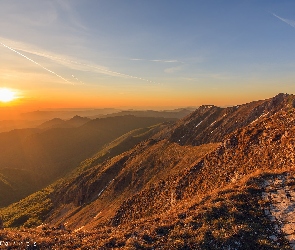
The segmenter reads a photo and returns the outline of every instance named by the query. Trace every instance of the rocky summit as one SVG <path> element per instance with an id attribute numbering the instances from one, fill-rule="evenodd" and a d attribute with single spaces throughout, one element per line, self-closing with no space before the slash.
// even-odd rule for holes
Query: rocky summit
<path id="1" fill-rule="evenodd" d="M 295 168 L 295 96 L 287 94 L 280 94 L 272 98 L 253 102 L 232 107 L 222 108 L 211 105 L 204 105 L 180 120 L 165 122 L 132 131 L 109 143 L 92 157 L 85 160 L 70 173 L 43 189 L 1 210 L 3 229 L 0 228 L 0 249 L 173 249 L 295 249 Z"/>

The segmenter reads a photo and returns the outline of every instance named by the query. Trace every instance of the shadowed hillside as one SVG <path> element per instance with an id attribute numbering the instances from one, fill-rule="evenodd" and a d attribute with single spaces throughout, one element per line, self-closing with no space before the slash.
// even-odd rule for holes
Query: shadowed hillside
<path id="1" fill-rule="evenodd" d="M 0 200 L 3 205 L 7 205 L 29 195 L 30 194 L 43 187 L 43 184 L 39 175 L 31 171 L 20 169 L 3 168 L 5 169 L 0 169 Z"/>
<path id="2" fill-rule="evenodd" d="M 77 180 L 88 170 L 108 159 L 117 155 L 131 148 L 141 141 L 148 138 L 166 126 L 165 124 L 160 124 L 150 127 L 137 129 L 129 132 L 106 145 L 92 157 L 82 162 L 74 171 L 70 173 L 63 179 L 59 180 L 48 188 L 47 188 L 28 197 L 19 202 L 14 204 L 3 210 L 3 214 L 7 214 L 9 218 L 9 222 L 7 221 L 9 226 L 18 226 L 25 223 L 26 226 L 35 225 L 41 222 L 53 206 L 52 197 L 55 197 L 55 200 L 61 199 L 60 201 L 64 199 L 65 195 L 63 194 L 59 197 L 56 193 L 65 192 L 69 192 L 68 187 L 72 184 L 76 185 Z M 76 195 L 74 192 L 72 198 L 75 199 Z M 26 218 L 25 221 L 18 218 Z"/>
<path id="3" fill-rule="evenodd" d="M 45 130 L 33 129 L 14 130 L 6 133 L 0 133 L 0 169 L 18 169 L 25 170 L 29 173 L 35 173 L 27 182 L 24 177 L 23 182 L 26 195 L 30 192 L 39 189 L 40 185 L 33 185 L 30 179 L 38 177 L 41 180 L 35 181 L 44 185 L 48 184 L 64 175 L 70 171 L 86 158 L 92 156 L 106 144 L 120 136 L 134 129 L 145 127 L 164 122 L 170 120 L 163 118 L 139 118 L 132 116 L 124 116 L 120 117 L 103 118 L 92 120 L 81 126 L 69 128 L 54 128 Z M 3 191 L 1 196 L 5 198 L 0 200 L 0 206 L 6 205 L 13 200 L 16 201 L 17 197 L 24 197 L 19 192 L 21 191 L 14 185 L 12 185 L 9 193 Z M 30 189 L 25 188 L 31 185 Z M 76 120 L 77 117 L 69 121 Z M 8 187 L 6 181 L 6 191 Z M 5 196 L 10 196 L 6 200 Z"/>

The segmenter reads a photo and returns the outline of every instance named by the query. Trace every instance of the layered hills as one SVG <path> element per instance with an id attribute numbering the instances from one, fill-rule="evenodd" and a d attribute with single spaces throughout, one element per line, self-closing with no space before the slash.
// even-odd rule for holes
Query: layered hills
<path id="1" fill-rule="evenodd" d="M 3 119 L 2 115 L 0 118 L 2 118 L 0 121 L 0 133 L 4 132 L 8 132 L 14 129 L 18 129 L 31 128 L 37 127 L 46 122 L 50 120 L 54 120 L 57 118 L 61 120 L 68 120 L 73 118 L 74 116 L 87 117 L 92 119 L 96 118 L 100 118 L 112 113 L 117 113 L 121 111 L 117 109 L 106 108 L 104 109 L 57 109 L 33 111 L 34 112 L 23 113 L 19 115 L 15 114 L 10 116 L 10 120 L 1 120 Z"/>
<path id="2" fill-rule="evenodd" d="M 126 133 L 135 129 L 148 127 L 160 123 L 172 121 L 174 119 L 158 118 L 140 118 L 132 116 L 123 116 L 119 117 L 99 118 L 88 121 L 88 118 L 75 117 L 63 123 L 72 125 L 68 127 L 52 127 L 29 129 L 21 129 L 3 133 L 0 133 L 0 172 L 2 177 L 0 182 L 3 187 L 0 191 L 0 206 L 4 206 L 29 194 L 47 185 L 71 171 L 82 161 L 101 150 L 105 144 L 107 144 Z M 10 174 L 4 174 L 5 173 L 12 172 L 27 173 L 23 176 Z M 15 179 L 14 176 L 20 176 Z"/>
<path id="3" fill-rule="evenodd" d="M 290 249 L 290 243 L 281 230 L 281 223 L 269 215 L 272 204 L 264 198 L 266 186 L 270 179 L 275 180 L 286 174 L 291 176 L 294 171 L 295 104 L 293 95 L 280 94 L 272 98 L 228 108 L 221 108 L 210 105 L 202 106 L 184 118 L 172 124 L 162 125 L 148 129 L 146 135 L 146 140 L 138 142 L 131 143 L 129 150 L 116 150 L 116 142 L 129 140 L 127 135 L 115 141 L 104 151 L 109 153 L 108 157 L 100 158 L 105 153 L 99 152 L 92 158 L 85 161 L 70 175 L 19 202 L 1 210 L 5 225 L 9 227 L 24 225 L 28 227 L 44 223 L 40 228 L 19 231 L 3 230 L 2 239 L 9 241 L 17 233 L 18 242 L 29 236 L 40 246 L 72 248 L 109 249 L 119 248 L 130 249 Z M 294 181 L 289 177 L 288 185 L 294 187 Z"/>
<path id="4" fill-rule="evenodd" d="M 91 119 L 87 117 L 82 117 L 77 115 L 68 120 L 64 120 L 59 118 L 55 118 L 45 122 L 38 126 L 38 128 L 42 129 L 61 128 L 66 128 L 77 127 L 81 126 L 90 121 L 91 121 Z"/>

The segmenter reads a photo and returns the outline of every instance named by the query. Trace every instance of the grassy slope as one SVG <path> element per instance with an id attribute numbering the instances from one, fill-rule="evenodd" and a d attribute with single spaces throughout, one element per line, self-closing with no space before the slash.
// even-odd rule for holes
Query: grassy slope
<path id="1" fill-rule="evenodd" d="M 22 225 L 29 226 L 35 226 L 36 224 L 40 224 L 53 206 L 51 198 L 54 194 L 55 190 L 62 186 L 63 187 L 67 185 L 83 172 L 93 167 L 107 159 L 115 156 L 129 149 L 141 141 L 156 133 L 163 125 L 159 124 L 151 127 L 138 129 L 129 132 L 103 147 L 104 148 L 92 157 L 82 162 L 72 173 L 68 174 L 66 178 L 58 180 L 58 181 L 48 187 L 29 196 L 20 201 L 0 210 L 0 211 L 4 218 L 6 226 L 13 227 Z M 7 191 L 12 188 L 11 185 L 3 175 L 0 175 L 0 184 L 4 185 L 2 190 Z"/>
<path id="2" fill-rule="evenodd" d="M 38 187 L 42 187 L 42 183 L 40 180 L 39 176 L 34 173 L 30 171 L 19 169 L 12 169 L 6 168 L 4 169 L 0 169 L 0 198 L 2 206 L 6 206 L 17 200 L 19 200 L 24 197 L 34 192 Z"/>
<path id="3" fill-rule="evenodd" d="M 242 129 L 240 129 L 226 138 L 223 144 L 200 160 L 196 161 L 192 164 L 183 172 L 164 181 L 160 181 L 153 186 L 145 188 L 142 192 L 138 193 L 131 197 L 123 203 L 122 207 L 118 210 L 113 222 L 116 225 L 137 219 L 167 211 L 171 208 L 171 200 L 174 199 L 176 203 L 187 201 L 193 197 L 200 198 L 213 191 L 236 181 L 258 170 L 262 170 L 279 169 L 293 166 L 295 159 L 293 148 L 295 133 L 295 113 L 294 109 L 289 112 L 282 111 L 269 118 L 264 118 Z"/>
<path id="4" fill-rule="evenodd" d="M 74 181 L 60 190 L 55 198 L 58 201 L 63 200 L 63 206 L 60 206 L 46 221 L 52 225 L 57 225 L 60 223 L 67 223 L 67 228 L 76 228 L 87 224 L 88 229 L 96 226 L 104 223 L 114 216 L 116 212 L 123 202 L 143 189 L 152 185 L 160 180 L 164 180 L 174 173 L 181 173 L 194 162 L 216 148 L 219 144 L 211 144 L 199 146 L 181 146 L 175 143 L 172 144 L 165 140 L 156 143 L 151 139 L 141 143 L 131 150 L 111 159 L 100 166 L 95 167 L 90 172 L 85 172 Z"/>
<path id="5" fill-rule="evenodd" d="M 285 250 L 291 250 L 290 246 L 282 234 L 278 233 L 276 229 L 277 225 L 266 217 L 264 213 L 264 202 L 261 197 L 262 193 L 261 184 L 264 180 L 265 174 L 259 172 L 240 180 L 234 185 L 216 190 L 202 199 L 196 201 L 192 199 L 164 213 L 151 217 L 133 221 L 121 226 L 114 227 L 106 226 L 90 231 L 81 230 L 70 232 L 62 230 L 53 230 L 45 226 L 37 229 L 4 230 L 0 232 L 1 240 L 21 247 L 24 242 L 28 242 L 32 248 L 34 244 L 43 250 L 52 248 L 61 249 L 168 249 L 231 249 L 242 250 L 246 249 Z"/>
<path id="6" fill-rule="evenodd" d="M 45 130 L 31 129 L 16 130 L 5 133 L 0 133 L 0 171 L 6 180 L 10 184 L 10 188 L 2 182 L 3 189 L 0 192 L 0 207 L 16 201 L 35 191 L 36 191 L 68 173 L 72 170 L 83 160 L 90 157 L 101 149 L 105 144 L 130 131 L 138 128 L 150 126 L 172 120 L 161 118 L 140 118 L 129 116 L 123 117 L 115 117 L 93 120 L 77 128 L 57 128 Z M 13 175 L 5 176 L 9 172 L 3 173 L 4 169 L 10 169 L 11 173 L 15 169 L 19 169 L 19 173 L 26 173 L 22 179 L 14 180 Z M 27 175 L 31 172 L 31 176 Z"/>

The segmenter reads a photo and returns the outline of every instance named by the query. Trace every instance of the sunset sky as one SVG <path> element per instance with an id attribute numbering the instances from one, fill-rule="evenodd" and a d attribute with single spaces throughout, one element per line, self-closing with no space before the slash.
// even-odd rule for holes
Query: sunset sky
<path id="1" fill-rule="evenodd" d="M 197 106 L 202 104 L 231 105 L 248 102 L 253 100 L 269 98 L 281 92 L 295 94 L 295 0 L 238 0 L 208 0 L 76 0 L 26 0 L 0 0 L 0 87 L 11 89 L 17 98 L 10 102 L 0 102 L 1 110 L 8 107 L 25 111 L 49 108 L 108 107 L 174 107 Z"/>

